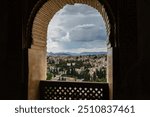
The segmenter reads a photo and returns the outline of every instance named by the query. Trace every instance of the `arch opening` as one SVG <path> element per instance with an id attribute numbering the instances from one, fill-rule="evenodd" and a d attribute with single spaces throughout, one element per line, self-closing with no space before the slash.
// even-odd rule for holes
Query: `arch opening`
<path id="1" fill-rule="evenodd" d="M 32 26 L 32 36 L 31 34 L 32 39 L 32 43 L 28 53 L 29 57 L 29 74 L 28 93 L 28 99 L 37 99 L 38 97 L 38 91 L 39 81 L 41 80 L 45 80 L 47 76 L 46 77 L 47 69 L 47 51 L 46 53 L 47 47 L 46 49 L 47 41 L 47 30 L 49 22 L 53 17 L 55 13 L 61 9 L 67 4 L 74 5 L 75 3 L 84 4 L 88 5 L 96 9 L 102 16 L 104 20 L 108 37 L 107 41 L 107 45 L 110 45 L 110 46 L 106 46 L 108 47 L 107 62 L 109 68 L 107 71 L 107 75 L 108 79 L 107 80 L 110 85 L 112 91 L 112 50 L 109 40 L 109 36 L 111 35 L 111 27 L 108 16 L 105 10 L 104 5 L 100 4 L 101 3 L 97 0 L 82 0 L 84 1 L 78 0 L 60 0 L 55 1 L 49 0 L 42 5 L 42 6 L 37 12 L 35 16 L 31 28 Z M 40 3 L 41 2 L 37 3 L 40 4 Z"/>
<path id="2" fill-rule="evenodd" d="M 107 46 L 106 41 L 108 38 L 106 30 L 105 23 L 101 15 L 97 10 L 92 7 L 85 4 L 79 4 L 77 3 L 73 5 L 65 5 L 62 9 L 55 13 L 55 14 L 49 23 L 48 27 L 47 36 L 47 80 L 58 81 L 63 81 L 84 82 L 107 82 L 106 76 L 107 64 Z"/>

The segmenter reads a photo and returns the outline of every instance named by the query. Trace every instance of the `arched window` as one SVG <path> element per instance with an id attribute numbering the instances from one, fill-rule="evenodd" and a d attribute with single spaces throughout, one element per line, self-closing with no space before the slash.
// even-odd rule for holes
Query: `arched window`
<path id="1" fill-rule="evenodd" d="M 86 81 L 91 82 L 107 82 L 106 76 L 107 64 L 107 46 L 106 41 L 108 37 L 106 30 L 105 23 L 101 15 L 97 10 L 92 7 L 85 4 L 77 4 L 71 5 L 67 4 L 53 16 L 48 26 L 47 37 L 47 80 L 58 81 L 69 81 L 82 82 Z"/>
<path id="2" fill-rule="evenodd" d="M 76 3 L 84 4 L 96 9 L 101 15 L 105 23 L 107 38 L 108 36 L 107 43 L 107 48 L 108 52 L 107 57 L 107 81 L 109 84 L 110 88 L 110 92 L 112 95 L 112 45 L 111 45 L 114 39 L 114 24 L 113 20 L 110 23 L 109 18 L 113 19 L 110 12 L 110 15 L 107 14 L 104 6 L 108 7 L 108 11 L 110 11 L 109 6 L 106 2 L 105 6 L 105 2 L 101 4 L 98 0 L 66 0 L 61 0 L 61 3 L 59 0 L 55 1 L 50 0 L 44 3 L 42 2 L 38 2 L 36 6 L 34 8 L 32 13 L 31 14 L 29 21 L 27 33 L 29 36 L 28 38 L 32 39 L 31 49 L 30 47 L 28 53 L 29 58 L 28 59 L 29 73 L 28 78 L 29 76 L 28 89 L 28 98 L 31 99 L 38 99 L 39 85 L 40 80 L 46 80 L 47 76 L 47 31 L 49 23 L 57 12 L 61 9 L 66 5 L 69 4 L 69 5 L 73 5 Z M 77 34 L 72 31 L 72 33 L 68 33 L 64 32 L 58 28 L 58 32 L 61 32 L 64 37 L 64 38 L 61 39 L 67 39 L 71 34 L 73 35 Z M 94 26 L 90 24 L 90 25 L 85 24 L 80 26 L 76 26 L 76 29 L 81 29 L 87 27 L 92 27 Z M 89 37 L 89 33 L 86 33 L 87 38 Z M 58 41 L 56 38 L 53 41 Z M 91 47 L 92 45 L 94 43 L 91 43 Z M 72 47 L 72 51 L 73 53 L 73 49 Z M 90 40 L 90 37 L 89 39 L 86 40 Z M 32 31 L 32 32 L 29 31 L 33 30 Z M 79 36 L 78 39 L 80 39 Z M 51 40 L 52 41 L 52 37 Z"/>

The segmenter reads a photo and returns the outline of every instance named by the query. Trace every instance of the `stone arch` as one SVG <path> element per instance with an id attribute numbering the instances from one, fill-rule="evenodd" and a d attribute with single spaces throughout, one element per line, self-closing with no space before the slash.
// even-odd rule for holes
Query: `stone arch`
<path id="1" fill-rule="evenodd" d="M 63 8 L 66 4 L 70 4 L 79 3 L 88 5 L 96 9 L 97 9 L 104 19 L 107 32 L 109 38 L 108 41 L 108 51 L 110 50 L 110 53 L 112 53 L 111 50 L 112 51 L 111 47 L 115 45 L 115 37 L 114 39 L 115 31 L 115 21 L 111 11 L 111 9 L 109 5 L 105 0 L 105 2 L 102 0 L 40 0 L 34 7 L 30 16 L 27 28 L 27 39 L 29 39 L 27 43 L 27 45 L 29 48 L 28 56 L 30 57 L 28 59 L 29 63 L 28 62 L 29 69 L 29 73 L 28 78 L 29 76 L 28 91 L 28 99 L 37 99 L 38 97 L 38 89 L 39 81 L 41 80 L 45 80 L 46 76 L 46 68 L 47 64 L 46 59 L 46 52 L 47 28 L 50 21 L 56 12 Z M 109 77 L 108 81 L 110 84 L 112 90 L 112 87 L 112 61 L 112 54 L 108 55 L 108 61 L 110 65 L 111 66 L 108 66 L 110 70 L 108 70 L 109 72 L 108 77 Z"/>

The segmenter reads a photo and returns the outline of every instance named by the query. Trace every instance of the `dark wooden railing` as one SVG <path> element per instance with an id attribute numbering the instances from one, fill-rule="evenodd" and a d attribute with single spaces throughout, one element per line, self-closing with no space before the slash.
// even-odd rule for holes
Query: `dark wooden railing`
<path id="1" fill-rule="evenodd" d="M 77 82 L 67 82 L 53 81 L 49 81 L 43 80 L 45 81 L 40 81 L 40 85 L 39 86 L 40 90 L 39 95 L 40 93 L 40 99 L 43 100 L 108 100 L 109 98 L 109 92 L 108 83 L 101 83 Z"/>

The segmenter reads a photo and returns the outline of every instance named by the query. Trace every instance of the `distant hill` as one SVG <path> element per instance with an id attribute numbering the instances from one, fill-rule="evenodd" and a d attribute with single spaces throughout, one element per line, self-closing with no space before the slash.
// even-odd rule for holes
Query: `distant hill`
<path id="1" fill-rule="evenodd" d="M 107 52 L 84 52 L 80 53 L 80 55 L 98 55 L 107 54 Z"/>
<path id="2" fill-rule="evenodd" d="M 107 54 L 107 52 L 86 52 L 78 53 L 64 52 L 56 53 L 50 52 L 46 54 L 49 56 L 78 56 L 91 55 L 98 55 Z"/>
<path id="3" fill-rule="evenodd" d="M 70 54 L 64 53 L 54 53 L 50 52 L 46 55 L 51 56 L 70 56 Z"/>
<path id="4" fill-rule="evenodd" d="M 47 52 L 47 56 L 51 56 L 55 55 L 55 54 L 51 52 Z"/>

